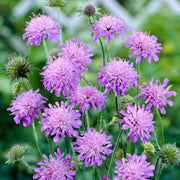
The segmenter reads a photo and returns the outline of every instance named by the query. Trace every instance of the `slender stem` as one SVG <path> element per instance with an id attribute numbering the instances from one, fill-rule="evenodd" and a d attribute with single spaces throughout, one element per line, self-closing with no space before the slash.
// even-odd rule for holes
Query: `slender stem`
<path id="1" fill-rule="evenodd" d="M 132 139 L 130 139 L 127 143 L 127 153 L 131 153 L 132 143 Z"/>
<path id="2" fill-rule="evenodd" d="M 121 128 L 121 131 L 120 131 L 117 139 L 115 145 L 111 158 L 109 166 L 107 176 L 107 180 L 109 177 L 111 172 L 112 164 L 115 154 L 116 150 L 117 150 L 120 139 L 123 131 Z"/>
<path id="3" fill-rule="evenodd" d="M 64 138 L 65 141 L 66 151 L 68 155 L 70 152 L 69 142 L 69 138 L 67 137 Z"/>
<path id="4" fill-rule="evenodd" d="M 115 104 L 116 108 L 115 109 L 117 114 L 119 114 L 118 109 L 118 97 L 115 96 Z"/>
<path id="5" fill-rule="evenodd" d="M 52 146 L 50 137 L 49 136 L 45 137 L 47 138 L 49 149 L 51 154 L 53 155 L 54 153 Z"/>
<path id="6" fill-rule="evenodd" d="M 156 179 L 157 177 L 158 170 L 159 168 L 159 164 L 161 163 L 161 159 L 159 157 L 156 162 L 154 173 L 154 178 L 152 179 Z"/>
<path id="7" fill-rule="evenodd" d="M 91 85 L 91 83 L 84 77 L 80 74 L 80 75 L 85 82 L 89 85 Z"/>
<path id="8" fill-rule="evenodd" d="M 139 93 L 139 77 L 137 77 L 137 85 L 138 83 L 137 90 L 137 96 Z M 136 64 L 137 75 L 138 73 L 138 76 L 140 72 L 139 71 L 139 64 Z M 138 97 L 137 99 L 137 105 L 138 103 Z M 137 111 L 138 109 L 138 104 L 137 106 Z"/>
<path id="9" fill-rule="evenodd" d="M 37 148 L 41 156 L 42 154 L 42 153 L 39 146 L 37 134 L 34 120 L 33 119 L 32 128 L 33 126 L 33 131 L 34 135 Z"/>
<path id="10" fill-rule="evenodd" d="M 159 143 L 158 143 L 156 131 L 154 126 L 153 125 L 155 139 L 156 144 L 158 148 L 159 150 L 160 148 Z"/>
<path id="11" fill-rule="evenodd" d="M 31 86 L 28 79 L 26 78 L 24 78 L 24 81 L 28 89 L 31 89 Z"/>
<path id="12" fill-rule="evenodd" d="M 75 167 L 77 174 L 79 171 L 78 163 L 75 152 L 72 150 L 74 158 L 75 163 Z M 71 138 L 70 142 L 71 141 L 70 143 L 71 149 L 73 148 L 72 141 L 71 137 L 70 140 Z"/>
<path id="13" fill-rule="evenodd" d="M 87 126 L 90 127 L 89 118 L 87 109 L 84 110 L 84 111 L 86 118 Z"/>
<path id="14" fill-rule="evenodd" d="M 110 50 L 110 40 L 109 40 L 107 53 L 107 62 L 109 62 Z"/>
<path id="15" fill-rule="evenodd" d="M 105 66 L 105 60 L 104 62 L 105 58 L 105 53 L 103 44 L 101 38 L 99 38 L 99 41 L 101 46 L 102 52 L 103 62 L 103 66 Z"/>
<path id="16" fill-rule="evenodd" d="M 43 39 L 43 44 L 45 51 L 47 59 L 48 62 L 49 60 L 49 55 L 46 43 L 45 39 Z"/>
<path id="17" fill-rule="evenodd" d="M 25 162 L 23 158 L 21 158 L 20 161 L 31 173 L 35 173 L 34 172 L 33 168 L 30 167 L 26 162 L 26 160 Z"/>
<path id="18" fill-rule="evenodd" d="M 60 8 L 58 7 L 56 7 L 58 19 L 58 26 L 61 27 L 60 18 Z M 59 38 L 61 44 L 62 42 L 62 36 L 60 31 L 59 33 Z"/>
<path id="19" fill-rule="evenodd" d="M 159 168 L 159 170 L 155 180 L 159 180 L 160 178 L 161 173 L 163 168 L 165 165 L 166 164 L 161 164 Z"/>

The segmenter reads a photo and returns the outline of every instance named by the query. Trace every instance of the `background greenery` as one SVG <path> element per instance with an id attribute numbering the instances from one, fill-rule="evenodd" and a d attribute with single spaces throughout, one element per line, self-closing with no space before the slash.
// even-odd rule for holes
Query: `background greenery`
<path id="1" fill-rule="evenodd" d="M 150 32 L 158 37 L 158 42 L 162 43 L 163 49 L 159 56 L 159 62 L 148 64 L 147 61 L 143 61 L 140 66 L 140 71 L 143 76 L 141 82 L 150 80 L 153 77 L 162 81 L 166 78 L 170 79 L 169 84 L 173 84 L 171 90 L 175 90 L 177 94 L 176 98 L 171 98 L 175 104 L 173 107 L 167 107 L 167 114 L 162 117 L 165 131 L 165 141 L 171 143 L 176 143 L 179 148 L 180 146 L 180 92 L 179 94 L 180 86 L 180 15 L 175 14 L 169 7 L 166 3 L 163 3 L 157 12 L 152 14 L 145 19 L 138 28 L 138 30 Z M 29 74 L 30 83 L 31 83 L 34 89 L 40 88 L 42 94 L 50 99 L 49 102 L 56 101 L 56 97 L 45 90 L 43 90 L 42 82 L 39 73 L 45 64 L 46 58 L 42 44 L 39 47 L 33 46 L 26 47 L 26 42 L 22 40 L 22 35 L 24 32 L 25 22 L 30 20 L 29 16 L 32 16 L 32 12 L 37 13 L 47 9 L 46 2 L 44 1 L 37 1 L 40 3 L 35 3 L 25 13 L 24 9 L 18 9 L 17 6 L 20 0 L 0 0 L 0 67 L 4 68 L 8 61 L 10 59 L 16 55 L 29 55 L 29 60 L 32 64 L 33 67 L 38 67 L 40 70 Z M 28 172 L 24 169 L 20 163 L 10 166 L 5 163 L 7 159 L 6 157 L 7 153 L 11 147 L 16 144 L 24 145 L 28 145 L 28 154 L 24 157 L 33 167 L 39 159 L 36 149 L 31 126 L 23 127 L 22 124 L 16 125 L 13 119 L 6 110 L 9 106 L 12 99 L 12 86 L 10 83 L 10 79 L 4 71 L 0 71 L 0 122 L 0 135 L 1 139 L 0 144 L 0 179 L 5 180 L 25 180 L 32 179 Z M 89 1 L 78 0 L 74 1 L 72 0 L 61 10 L 68 16 L 77 16 L 76 23 L 78 23 L 78 18 L 81 23 L 72 31 L 64 25 L 62 26 L 63 32 L 63 40 L 74 37 L 88 44 L 94 54 L 93 60 L 93 64 L 89 66 L 89 71 L 86 75 L 87 79 L 92 82 L 93 85 L 97 85 L 96 79 L 96 75 L 98 71 L 98 65 L 101 64 L 101 50 L 98 42 L 93 43 L 91 37 L 90 28 L 87 19 L 83 17 L 78 17 L 78 13 L 75 13 L 75 10 L 82 9 L 82 4 Z M 120 0 L 117 2 L 121 3 L 132 16 L 136 16 L 151 0 Z M 130 51 L 121 46 L 122 40 L 117 36 L 115 42 L 111 42 L 110 58 L 117 56 L 128 59 L 128 55 Z M 169 167 L 163 171 L 161 178 L 163 180 L 176 180 L 180 179 L 180 170 L 178 166 L 174 167 Z M 39 133 L 41 147 L 44 153 L 48 153 L 47 144 L 44 133 Z M 111 101 L 114 101 L 110 99 L 111 100 L 108 106 L 108 119 L 111 120 L 113 113 L 109 111 L 113 107 Z M 90 115 L 92 125 L 97 116 L 93 111 Z M 102 15 L 104 13 L 108 13 L 102 2 L 100 6 Z M 57 43 L 52 42 L 48 42 L 48 48 L 57 47 Z M 37 122 L 38 133 L 40 131 L 40 127 Z M 84 173 L 84 178 L 86 177 L 86 173 Z M 60 144 L 63 143 L 61 138 Z"/>

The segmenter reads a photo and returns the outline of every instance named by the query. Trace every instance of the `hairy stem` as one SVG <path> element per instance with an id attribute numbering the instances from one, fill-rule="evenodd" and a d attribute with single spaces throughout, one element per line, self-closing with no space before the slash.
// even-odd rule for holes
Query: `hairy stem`
<path id="1" fill-rule="evenodd" d="M 49 60 L 49 55 L 46 43 L 45 39 L 43 39 L 43 44 L 45 51 L 47 59 L 48 62 Z"/>

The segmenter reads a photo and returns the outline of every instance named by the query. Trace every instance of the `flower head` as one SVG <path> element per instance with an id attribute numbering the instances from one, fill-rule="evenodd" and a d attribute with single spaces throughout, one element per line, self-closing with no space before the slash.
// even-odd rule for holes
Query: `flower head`
<path id="1" fill-rule="evenodd" d="M 73 177 L 76 173 L 76 171 L 73 171 L 72 168 L 74 168 L 74 163 L 71 163 L 71 157 L 68 153 L 64 158 L 64 155 L 59 148 L 57 148 L 57 152 L 53 153 L 55 154 L 55 158 L 51 155 L 49 155 L 49 159 L 44 153 L 43 156 L 44 160 L 41 161 L 36 164 L 40 166 L 40 167 L 34 169 L 35 173 L 33 176 L 33 179 L 46 180 L 72 180 L 75 178 Z"/>
<path id="2" fill-rule="evenodd" d="M 87 167 L 90 162 L 93 167 L 97 162 L 98 166 L 100 166 L 102 165 L 102 159 L 106 159 L 107 158 L 103 155 L 107 154 L 108 155 L 112 153 L 112 150 L 108 148 L 112 146 L 112 145 L 109 140 L 113 136 L 106 136 L 106 132 L 101 129 L 100 132 L 98 132 L 94 129 L 93 128 L 89 128 L 88 127 L 87 132 L 83 132 L 82 131 L 81 136 L 77 137 L 77 138 L 76 142 L 73 142 L 73 150 L 79 153 L 81 153 L 77 156 L 77 160 L 80 161 L 85 159 L 85 166 Z"/>
<path id="3" fill-rule="evenodd" d="M 147 104 L 146 109 L 146 110 L 150 110 L 153 104 L 157 110 L 159 107 L 162 114 L 166 114 L 166 111 L 164 107 L 162 106 L 165 106 L 167 104 L 172 107 L 175 104 L 171 101 L 166 99 L 171 96 L 176 96 L 176 92 L 174 91 L 169 91 L 169 90 L 172 85 L 168 86 L 165 90 L 165 86 L 166 87 L 169 80 L 166 78 L 161 85 L 159 82 L 159 80 L 157 80 L 154 84 L 154 78 L 152 78 L 151 81 L 142 83 L 144 84 L 142 85 L 144 86 L 140 86 L 141 92 L 137 95 L 140 96 L 139 100 L 142 99 L 146 99 L 145 103 Z"/>
<path id="4" fill-rule="evenodd" d="M 82 41 L 77 41 L 76 38 L 73 38 L 73 40 L 67 40 L 66 39 L 65 44 L 59 43 L 59 45 L 57 46 L 61 47 L 61 49 L 63 52 L 58 53 L 58 55 L 66 60 L 68 60 L 74 65 L 75 65 L 78 70 L 79 70 L 81 74 L 84 68 L 86 72 L 88 70 L 86 66 L 86 64 L 91 64 L 92 62 L 93 61 L 89 58 L 94 55 L 92 54 L 90 49 L 88 49 L 87 44 L 80 42 Z"/>
<path id="5" fill-rule="evenodd" d="M 138 136 L 140 137 L 143 144 L 145 143 L 145 139 L 150 139 L 151 136 L 150 136 L 149 132 L 153 132 L 154 130 L 151 125 L 155 123 L 155 121 L 153 121 L 152 116 L 153 116 L 151 112 L 145 110 L 145 105 L 143 104 L 141 109 L 140 105 L 138 105 L 138 110 L 136 105 L 133 106 L 131 103 L 129 103 L 127 108 L 127 112 L 126 112 L 123 110 L 120 111 L 120 114 L 124 115 L 124 118 L 119 120 L 120 123 L 123 123 L 122 128 L 123 129 L 130 129 L 130 131 L 127 136 L 126 140 L 128 141 L 132 138 L 133 138 L 133 142 L 136 142 L 138 138 Z"/>
<path id="6" fill-rule="evenodd" d="M 83 10 L 84 14 L 88 16 L 92 16 L 96 13 L 96 9 L 94 5 L 90 4 L 89 4 L 85 6 Z"/>
<path id="7" fill-rule="evenodd" d="M 115 57 L 111 62 L 106 62 L 106 66 L 100 66 L 100 70 L 101 68 L 102 72 L 98 73 L 97 77 L 98 75 L 97 81 L 102 81 L 100 84 L 100 86 L 106 86 L 105 93 L 109 93 L 110 90 L 113 89 L 115 93 L 115 95 L 117 98 L 120 94 L 120 90 L 122 91 L 121 95 L 125 95 L 126 93 L 126 88 L 129 88 L 134 86 L 137 87 L 137 82 L 136 78 L 139 77 L 140 77 L 134 69 L 133 67 L 133 63 L 129 63 L 129 61 L 127 61 L 123 60 L 118 57 L 116 58 L 118 59 L 117 61 Z"/>
<path id="8" fill-rule="evenodd" d="M 115 33 L 119 34 L 123 39 L 123 34 L 122 32 L 127 30 L 128 32 L 128 28 L 125 27 L 124 22 L 124 21 L 120 19 L 110 15 L 106 15 L 102 17 L 95 23 L 91 23 L 92 29 L 92 36 L 94 43 L 99 37 L 104 36 L 105 36 L 105 43 L 108 44 L 109 42 L 109 40 L 110 36 L 113 40 L 115 39 L 114 34 Z"/>
<path id="9" fill-rule="evenodd" d="M 31 22 L 26 22 L 27 25 L 25 29 L 25 33 L 23 35 L 23 39 L 28 38 L 27 43 L 27 45 L 34 45 L 39 46 L 42 39 L 48 38 L 48 40 L 52 40 L 56 41 L 60 38 L 59 37 L 58 33 L 62 31 L 61 30 L 59 26 L 58 28 L 58 21 L 56 20 L 54 20 L 49 16 L 42 14 L 41 16 L 40 14 L 37 16 L 33 15 L 33 18 L 29 21 Z"/>
<path id="10" fill-rule="evenodd" d="M 61 89 L 65 96 L 69 93 L 67 92 L 72 92 L 80 81 L 81 79 L 81 78 L 77 73 L 76 69 L 75 68 L 70 62 L 71 61 L 67 61 L 61 58 L 55 58 L 54 56 L 55 60 L 51 59 L 49 63 L 43 68 L 45 72 L 39 73 L 44 76 L 43 84 L 45 88 L 52 93 L 54 90 L 57 97 L 61 97 L 60 96 Z"/>
<path id="11" fill-rule="evenodd" d="M 158 61 L 159 59 L 156 53 L 160 53 L 160 50 L 162 50 L 161 43 L 157 43 L 157 37 L 153 35 L 151 36 L 145 32 L 140 32 L 133 30 L 132 33 L 134 33 L 130 36 L 126 36 L 126 38 L 129 42 L 128 43 L 124 43 L 123 45 L 130 49 L 134 50 L 133 51 L 129 56 L 131 59 L 134 55 L 138 55 L 136 59 L 136 64 L 140 63 L 142 57 L 148 58 L 148 61 L 151 65 L 152 61 L 152 56 L 154 59 L 154 61 Z"/>
<path id="12" fill-rule="evenodd" d="M 81 87 L 77 87 L 71 94 L 67 96 L 67 99 L 70 99 L 71 105 L 71 107 L 74 107 L 76 103 L 79 104 L 80 104 L 80 112 L 83 112 L 85 108 L 89 109 L 90 107 L 90 105 L 91 103 L 94 109 L 94 112 L 96 112 L 96 104 L 98 107 L 100 112 L 102 108 L 103 105 L 105 108 L 105 101 L 107 101 L 106 96 L 101 92 L 97 90 L 98 89 L 92 86 L 83 86 Z"/>
<path id="13" fill-rule="evenodd" d="M 155 149 L 154 145 L 153 144 L 149 142 L 144 142 L 146 143 L 142 144 L 143 150 L 144 148 L 144 152 L 154 154 L 156 150 Z"/>
<path id="14" fill-rule="evenodd" d="M 42 124 L 41 131 L 47 130 L 46 131 L 45 135 L 47 136 L 51 133 L 52 136 L 55 135 L 53 139 L 54 142 L 58 142 L 59 138 L 59 135 L 65 137 L 65 133 L 70 137 L 72 136 L 70 135 L 77 136 L 78 136 L 78 132 L 73 128 L 80 128 L 80 127 L 82 123 L 83 122 L 76 120 L 79 119 L 81 115 L 80 114 L 78 111 L 79 110 L 71 110 L 68 106 L 67 108 L 68 103 L 66 102 L 61 101 L 61 107 L 57 101 L 53 107 L 50 103 L 49 106 L 49 108 L 45 108 L 44 111 L 44 113 L 42 115 L 46 118 L 44 118 L 38 123 Z"/>
<path id="15" fill-rule="evenodd" d="M 45 103 L 47 99 L 37 92 L 39 92 L 39 89 L 33 92 L 33 89 L 28 90 L 30 91 L 24 91 L 20 94 L 18 94 L 16 98 L 11 102 L 12 107 L 8 108 L 7 110 L 12 112 L 11 115 L 15 115 L 14 119 L 16 124 L 19 124 L 21 119 L 23 119 L 23 126 L 25 126 L 25 127 L 32 124 L 33 120 L 33 116 L 38 119 L 39 119 L 39 116 L 38 111 L 39 111 L 44 108 L 43 104 Z"/>
<path id="16" fill-rule="evenodd" d="M 53 7 L 64 7 L 66 3 L 66 0 L 48 0 L 48 6 Z"/>
<path id="17" fill-rule="evenodd" d="M 122 160 L 121 161 L 117 160 L 115 162 L 117 166 L 114 168 L 116 168 L 115 173 L 117 173 L 117 176 L 112 179 L 115 180 L 121 180 L 119 179 L 128 180 L 148 180 L 149 178 L 154 176 L 153 172 L 152 172 L 155 168 L 155 166 L 150 164 L 150 163 L 145 160 L 147 159 L 146 155 L 139 156 L 134 154 L 132 155 L 127 153 L 127 158 L 129 159 L 122 158 Z"/>

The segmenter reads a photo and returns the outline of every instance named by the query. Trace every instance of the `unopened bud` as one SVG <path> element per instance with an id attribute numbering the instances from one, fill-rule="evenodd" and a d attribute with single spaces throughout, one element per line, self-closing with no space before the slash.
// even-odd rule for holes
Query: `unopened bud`
<path id="1" fill-rule="evenodd" d="M 146 143 L 142 144 L 142 146 L 145 152 L 148 153 L 154 154 L 155 152 L 155 148 L 153 144 L 149 142 L 144 142 Z"/>
<path id="2" fill-rule="evenodd" d="M 66 3 L 66 1 L 64 0 L 48 0 L 48 6 L 53 7 L 64 7 Z"/>
<path id="3" fill-rule="evenodd" d="M 89 4 L 85 6 L 83 10 L 84 14 L 86 14 L 88 16 L 92 16 L 96 13 L 96 9 L 94 5 L 90 4 Z"/>

